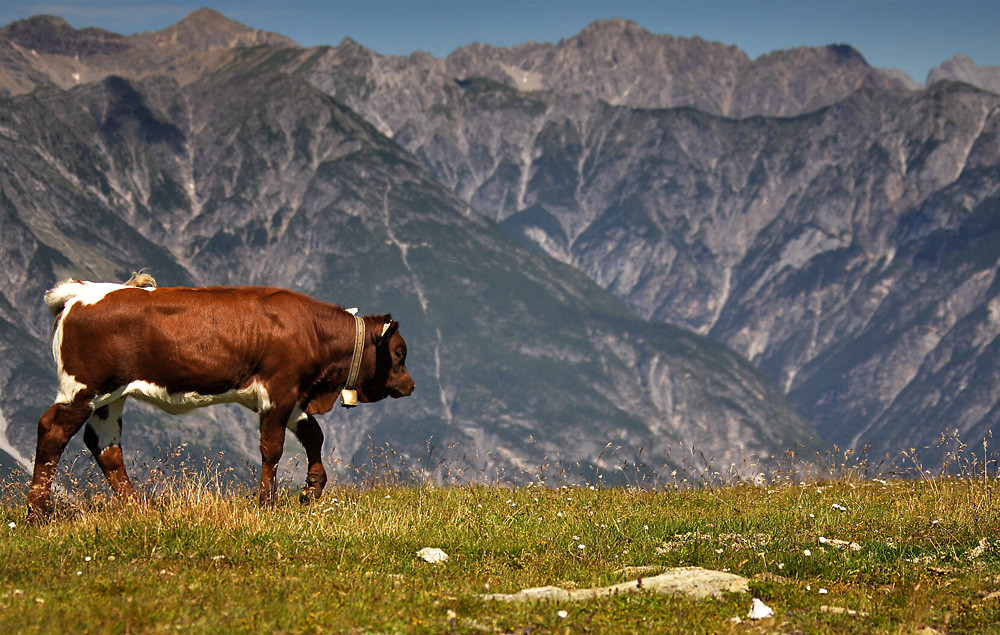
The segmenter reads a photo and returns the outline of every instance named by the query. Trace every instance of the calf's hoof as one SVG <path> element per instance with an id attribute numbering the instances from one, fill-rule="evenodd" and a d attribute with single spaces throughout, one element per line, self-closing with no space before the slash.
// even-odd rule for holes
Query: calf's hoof
<path id="1" fill-rule="evenodd" d="M 33 506 L 29 505 L 27 509 L 26 522 L 31 525 L 39 526 L 47 523 L 49 519 L 47 511 L 44 507 Z"/>

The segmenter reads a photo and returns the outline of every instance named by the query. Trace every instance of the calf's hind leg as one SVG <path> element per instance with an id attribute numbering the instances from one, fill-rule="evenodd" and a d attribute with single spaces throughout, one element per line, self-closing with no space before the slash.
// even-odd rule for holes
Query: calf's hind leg
<path id="1" fill-rule="evenodd" d="M 292 412 L 292 407 L 281 408 L 276 406 L 272 407 L 260 414 L 260 448 L 262 460 L 260 485 L 258 495 L 260 503 L 265 505 L 274 504 L 276 496 L 276 476 L 277 466 L 282 454 L 286 427 Z"/>
<path id="2" fill-rule="evenodd" d="M 300 502 L 305 503 L 319 499 L 327 482 L 327 476 L 321 460 L 321 454 L 324 437 L 321 429 L 315 418 L 311 415 L 307 415 L 296 422 L 289 425 L 298 439 L 306 450 L 308 466 L 307 476 L 305 485 L 300 495 Z"/>
<path id="3" fill-rule="evenodd" d="M 120 442 L 122 423 L 121 417 L 125 399 L 122 398 L 96 409 L 87 420 L 84 432 L 84 442 L 93 455 L 115 494 L 125 500 L 137 499 L 137 493 L 126 472 Z"/>
<path id="4" fill-rule="evenodd" d="M 27 518 L 29 522 L 41 522 L 47 513 L 50 499 L 52 478 L 60 458 L 68 442 L 92 414 L 91 397 L 78 395 L 71 403 L 54 403 L 39 420 L 37 430 L 37 441 L 32 481 L 27 498 Z"/>

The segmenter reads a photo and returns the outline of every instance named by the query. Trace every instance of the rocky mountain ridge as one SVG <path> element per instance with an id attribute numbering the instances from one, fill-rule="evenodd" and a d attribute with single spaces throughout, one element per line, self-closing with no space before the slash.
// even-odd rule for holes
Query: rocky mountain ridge
<path id="1" fill-rule="evenodd" d="M 983 89 L 997 71 L 944 64 L 935 84 L 923 89 L 870 66 L 849 46 L 778 52 L 752 61 L 734 47 L 651 34 L 624 20 L 596 23 L 563 43 L 497 49 L 469 46 L 440 61 L 426 54 L 384 58 L 348 40 L 336 47 L 242 46 L 195 51 L 169 45 L 175 36 L 160 35 L 130 53 L 130 65 L 114 52 L 75 61 L 59 55 L 30 56 L 0 39 L 0 86 L 61 87 L 104 81 L 106 90 L 125 91 L 117 102 L 127 115 L 137 100 L 162 104 L 137 124 L 141 139 L 162 141 L 190 154 L 190 134 L 212 116 L 164 100 L 177 90 L 196 102 L 226 85 L 238 91 L 253 77 L 301 79 L 345 105 L 414 157 L 428 176 L 451 191 L 465 216 L 481 214 L 538 252 L 577 268 L 651 322 L 680 324 L 708 335 L 750 359 L 779 386 L 826 440 L 859 447 L 871 439 L 878 453 L 931 444 L 947 424 L 969 439 L 985 435 L 998 420 L 996 240 L 998 170 L 997 95 Z M 160 185 L 152 162 L 128 172 L 116 190 L 133 191 L 124 216 L 148 242 L 170 246 L 163 262 L 182 279 L 293 280 L 238 249 L 222 259 L 217 253 L 227 245 L 254 244 L 285 226 L 288 214 L 304 205 L 303 186 L 257 176 L 263 202 L 242 194 L 235 175 L 253 164 L 288 169 L 279 153 L 233 151 L 207 163 L 194 163 Z M 663 357 L 620 342 L 606 347 L 640 376 L 653 403 L 663 402 Z M 240 109 L 259 135 L 310 138 L 311 124 L 296 132 L 282 121 L 284 109 L 254 98 L 254 110 Z M 724 435 L 700 418 L 706 441 L 738 444 L 739 424 Z M 164 205 L 177 207 L 191 221 L 165 225 Z M 660 416 L 645 406 L 627 408 L 648 426 Z M 224 134 L 199 143 L 232 146 Z M 212 229 L 242 217 L 236 229 Z M 379 208 L 377 196 L 356 209 Z M 314 156 L 323 143 L 306 142 Z M 70 63 L 79 77 L 66 80 Z M 103 80 L 116 74 L 134 81 Z M 195 15 L 195 26 L 213 16 Z M 11 294 L 27 293 L 13 282 Z"/>
<path id="2" fill-rule="evenodd" d="M 6 447 L 24 462 L 31 454 L 35 422 L 55 392 L 48 343 L 51 320 L 39 299 L 50 283 L 67 276 L 104 280 L 122 279 L 131 269 L 144 264 L 165 284 L 275 284 L 373 312 L 391 310 L 410 346 L 410 369 L 419 386 L 414 397 L 331 414 L 324 421 L 338 476 L 350 478 L 349 465 L 364 465 L 368 448 L 390 444 L 400 466 L 418 467 L 440 480 L 533 480 L 561 470 L 563 480 L 620 480 L 619 465 L 637 466 L 653 477 L 668 467 L 706 468 L 691 447 L 728 464 L 739 462 L 742 452 L 766 462 L 797 442 L 807 442 L 811 432 L 771 383 L 738 356 L 711 341 L 675 327 L 647 323 L 575 270 L 526 248 L 433 180 L 412 156 L 351 111 L 299 77 L 247 63 L 236 57 L 201 79 L 184 84 L 163 75 L 139 81 L 112 76 L 65 91 L 52 85 L 0 101 L 0 258 L 5 266 L 0 314 L 4 363 L 0 364 L 0 401 Z M 224 450 L 223 466 L 256 460 L 255 428 L 250 414 L 219 407 L 177 419 L 133 404 L 125 410 L 125 451 L 136 460 L 180 443 L 207 457 Z"/>

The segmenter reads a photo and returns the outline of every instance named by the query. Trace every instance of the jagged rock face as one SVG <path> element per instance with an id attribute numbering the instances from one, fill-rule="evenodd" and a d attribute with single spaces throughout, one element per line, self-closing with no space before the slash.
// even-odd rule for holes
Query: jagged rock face
<path id="1" fill-rule="evenodd" d="M 219 13 L 210 9 L 200 9 L 190 14 L 178 24 L 160 31 L 137 34 L 129 38 L 136 48 L 154 49 L 168 47 L 179 47 L 187 50 L 204 51 L 215 49 L 227 49 L 265 45 L 275 47 L 296 46 L 295 42 L 289 38 L 279 34 L 252 29 L 231 20 Z"/>
<path id="2" fill-rule="evenodd" d="M 522 91 L 548 91 L 560 96 L 583 95 L 612 104 L 641 108 L 693 107 L 707 113 L 733 117 L 793 115 L 812 111 L 842 99 L 861 87 L 902 88 L 897 81 L 871 68 L 855 50 L 846 45 L 776 52 L 754 60 L 735 47 L 701 40 L 653 34 L 629 21 L 618 19 L 594 22 L 575 37 L 553 44 L 530 44 L 502 49 L 477 44 L 457 50 L 444 61 L 448 76 L 460 79 L 487 77 Z"/>
<path id="3" fill-rule="evenodd" d="M 451 112 L 430 117 L 422 127 L 412 119 L 395 136 L 471 205 L 502 221 L 508 230 L 556 258 L 576 266 L 650 320 L 678 323 L 709 334 L 747 356 L 782 386 L 826 438 L 846 445 L 880 438 L 877 421 L 906 390 L 919 391 L 934 350 L 956 324 L 983 311 L 997 296 L 988 283 L 972 285 L 978 291 L 959 304 L 948 299 L 954 289 L 995 276 L 996 260 L 947 271 L 936 295 L 922 297 L 928 308 L 947 316 L 934 323 L 922 315 L 914 324 L 885 312 L 902 292 L 904 282 L 928 266 L 921 260 L 899 260 L 921 241 L 976 251 L 958 238 L 970 213 L 996 214 L 998 97 L 958 84 L 941 84 L 919 93 L 863 91 L 832 107 L 793 119 L 724 120 L 691 110 L 641 111 L 527 95 L 480 83 L 464 85 Z M 964 417 L 952 417 L 952 426 L 964 435 L 979 436 L 996 424 L 996 413 L 970 405 Z M 917 433 L 901 418 L 880 425 L 908 432 L 912 446 L 932 443 L 942 428 L 931 421 Z M 990 351 L 978 345 L 962 353 L 987 362 Z M 995 405 L 1000 394 L 988 389 L 975 398 Z M 894 438 L 875 445 L 880 452 L 897 448 Z M 864 345 L 874 332 L 882 333 L 877 346 Z M 915 337 L 914 329 L 934 331 L 933 337 Z M 920 277 L 927 278 L 939 266 L 935 261 Z"/>
<path id="4" fill-rule="evenodd" d="M 838 46 L 777 52 L 752 61 L 734 47 L 649 33 L 623 20 L 604 21 L 559 44 L 463 48 L 442 61 L 425 54 L 383 58 L 348 40 L 335 48 L 246 47 L 230 36 L 247 31 L 207 13 L 182 29 L 133 38 L 129 56 L 103 54 L 69 62 L 55 55 L 34 57 L 0 37 L 0 87 L 18 95 L 39 86 L 90 84 L 67 93 L 46 89 L 9 101 L 0 136 L 24 160 L 7 175 L 4 226 L 23 238 L 3 256 L 20 266 L 4 291 L 10 332 L 28 334 L 22 358 L 41 348 L 47 325 L 37 299 L 49 280 L 70 270 L 94 277 L 121 277 L 140 260 L 185 282 L 275 282 L 346 302 L 331 280 L 407 306 L 436 372 L 416 381 L 433 387 L 430 401 L 411 400 L 414 427 L 396 431 L 369 418 L 336 441 L 353 452 L 368 432 L 422 443 L 442 420 L 457 443 L 502 449 L 507 466 L 566 446 L 593 459 L 608 434 L 665 455 L 679 438 L 724 453 L 743 444 L 769 454 L 802 430 L 760 376 L 736 376 L 737 359 L 689 334 L 654 324 L 677 324 L 710 336 L 755 363 L 829 441 L 892 453 L 933 443 L 946 427 L 973 442 L 998 424 L 996 234 L 1000 180 L 1000 98 L 988 91 L 991 69 L 941 67 L 967 85 L 944 81 L 914 92 L 912 83 L 869 67 L 851 47 Z M 626 329 L 606 316 L 627 311 L 555 261 L 571 266 L 629 305 Z M 79 208 L 100 215 L 100 232 L 52 211 Z M 193 31 L 206 46 L 192 53 L 169 43 Z M 506 308 L 458 299 L 458 288 L 472 288 Z M 525 432 L 552 429 L 546 441 L 524 446 Z M 358 262 L 382 283 L 368 290 L 358 274 Z M 562 324 L 554 343 L 523 336 L 547 331 Z M 553 380 L 566 361 L 575 369 L 569 378 Z M 570 433 L 559 421 L 589 421 Z M 535 252 L 523 252 L 509 241 L 512 235 Z M 492 338 L 491 353 L 470 354 Z M 532 289 L 530 302 L 509 290 Z M 122 236 L 133 247 L 114 252 Z"/>
<path id="5" fill-rule="evenodd" d="M 948 407 L 952 430 L 976 439 L 996 425 L 999 394 L 978 368 L 986 363 L 997 334 L 990 321 L 996 261 L 976 257 L 963 227 L 971 216 L 996 214 L 998 97 L 977 88 L 947 82 L 908 92 L 869 67 L 848 46 L 781 52 L 760 58 L 732 85 L 746 111 L 797 114 L 795 118 L 724 119 L 705 112 L 724 112 L 703 96 L 695 109 L 637 109 L 610 105 L 623 100 L 601 82 L 598 60 L 611 60 L 609 42 L 632 38 L 617 62 L 621 77 L 629 76 L 629 56 L 682 42 L 617 22 L 597 27 L 613 33 L 595 42 L 590 32 L 558 45 L 526 45 L 509 49 L 469 46 L 445 60 L 380 58 L 351 46 L 352 66 L 321 61 L 305 69 L 311 81 L 363 113 L 426 164 L 438 180 L 528 244 L 578 268 L 648 319 L 685 325 L 734 347 L 775 379 L 827 439 L 846 445 L 874 440 L 877 452 L 932 444 L 943 429 L 941 421 L 923 415 L 915 429 L 909 393 L 938 395 L 929 413 Z M 974 359 L 950 381 L 977 389 L 948 395 L 933 387 L 938 357 Z M 551 77 L 592 71 L 591 80 L 528 93 L 515 90 L 517 75 L 516 68 L 534 89 L 552 88 Z M 931 249 L 964 249 L 946 262 L 978 262 L 941 272 L 940 263 L 907 256 Z M 906 291 L 905 280 L 939 278 L 938 288 Z M 897 314 L 896 305 L 925 307 L 916 319 Z M 961 78 L 988 86 L 989 74 L 966 71 Z M 978 341 L 951 336 L 955 328 L 980 332 Z M 450 82 L 434 78 L 478 73 L 486 78 Z M 721 55 L 720 49 L 694 57 L 708 64 Z M 421 108 L 402 106 L 416 90 Z M 558 57 L 580 48 L 572 64 Z M 946 355 L 938 346 L 960 347 Z M 547 59 L 536 68 L 525 60 Z"/>
<path id="6" fill-rule="evenodd" d="M 346 463 L 362 463 L 367 447 L 391 443 L 400 463 L 466 481 L 499 477 L 533 479 L 556 463 L 566 479 L 593 478 L 621 462 L 646 464 L 651 472 L 692 460 L 690 447 L 732 464 L 751 454 L 766 461 L 796 442 L 808 442 L 809 430 L 773 386 L 740 357 L 704 338 L 673 327 L 646 323 L 580 273 L 523 247 L 432 179 L 413 158 L 351 111 L 297 77 L 259 71 L 238 64 L 185 87 L 165 78 L 136 82 L 114 77 L 69 91 L 43 90 L 0 102 L 0 206 L 5 238 L 0 255 L 11 278 L 3 294 L 4 357 L 2 410 L 6 418 L 5 440 L 23 458 L 32 454 L 34 423 L 55 391 L 46 344 L 51 322 L 39 299 L 47 286 L 63 276 L 119 281 L 137 266 L 150 266 L 162 284 L 275 284 L 371 312 L 392 311 L 409 343 L 411 371 L 419 387 L 414 396 L 328 416 L 328 443 Z M 125 415 L 125 451 L 148 453 L 182 442 L 209 456 L 225 449 L 232 465 L 256 456 L 255 429 L 238 410 L 219 408 L 176 419 L 133 406 Z"/>
<path id="7" fill-rule="evenodd" d="M 28 19 L 16 21 L 0 28 L 0 40 L 5 40 L 20 47 L 34 52 L 74 57 L 119 53 L 130 48 L 127 37 L 93 27 L 77 30 L 61 18 L 54 16 L 35 16 Z"/>

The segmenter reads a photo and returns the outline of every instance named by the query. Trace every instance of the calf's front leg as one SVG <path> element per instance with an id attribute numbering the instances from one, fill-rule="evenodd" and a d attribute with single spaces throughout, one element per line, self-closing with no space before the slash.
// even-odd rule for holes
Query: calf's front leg
<path id="1" fill-rule="evenodd" d="M 327 482 L 327 476 L 321 460 L 322 445 L 324 437 L 321 429 L 316 419 L 311 415 L 307 415 L 290 427 L 306 451 L 308 466 L 307 476 L 305 485 L 300 495 L 300 502 L 305 503 L 319 499 Z"/>

